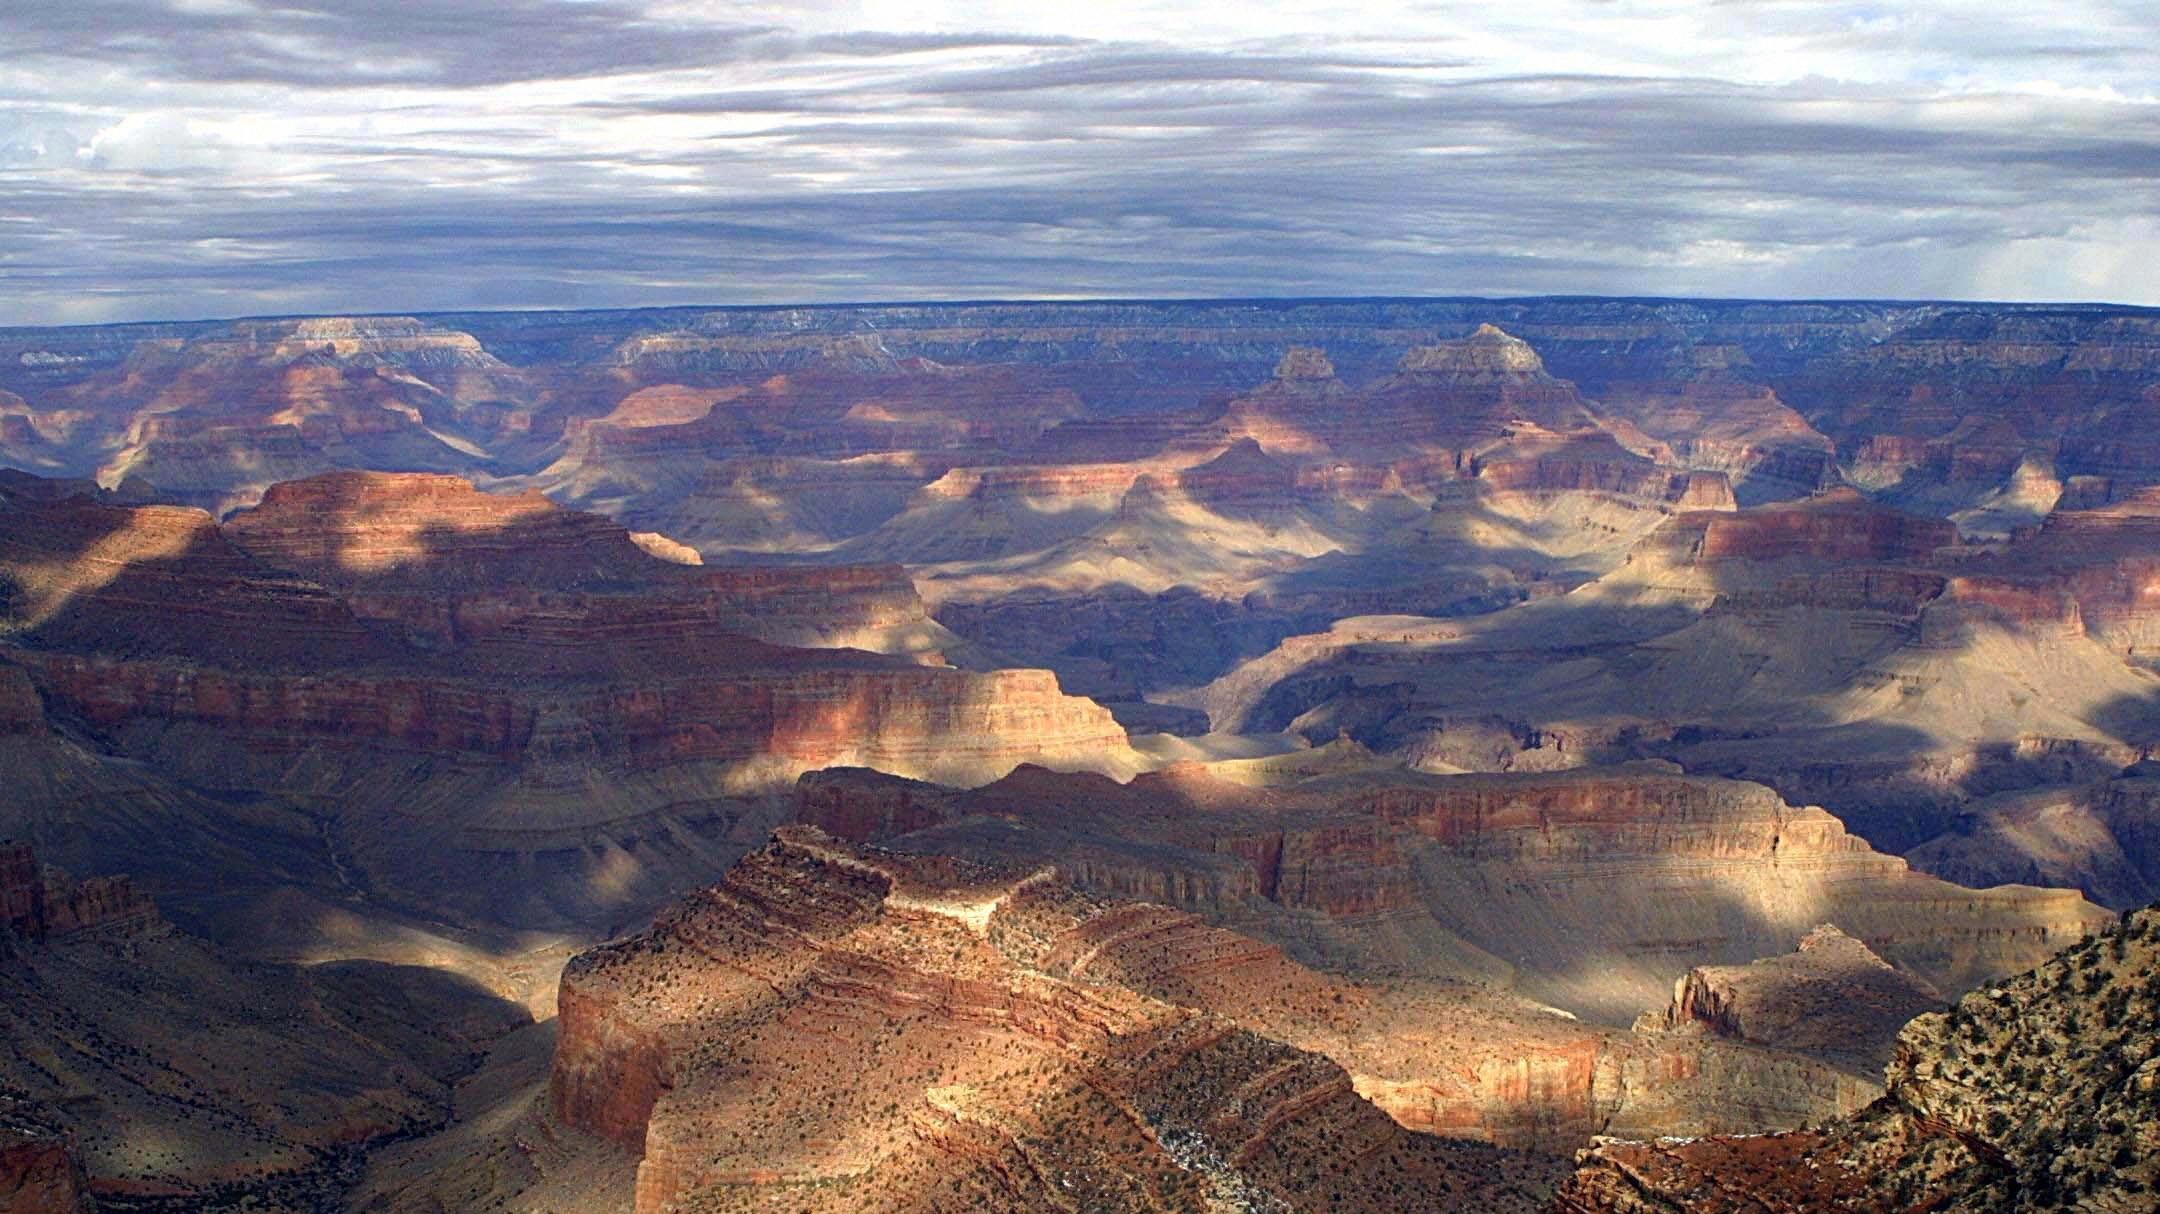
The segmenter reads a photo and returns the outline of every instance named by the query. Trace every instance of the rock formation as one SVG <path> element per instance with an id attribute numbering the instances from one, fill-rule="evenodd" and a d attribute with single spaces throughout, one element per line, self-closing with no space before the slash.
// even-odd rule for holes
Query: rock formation
<path id="1" fill-rule="evenodd" d="M 17 495 L 0 502 L 0 577 L 12 632 L 0 655 L 10 721 L 36 710 L 111 753 L 187 786 L 324 806 L 355 878 L 409 905 L 466 916 L 508 913 L 511 922 L 558 922 L 601 906 L 649 906 L 740 852 L 725 836 L 761 793 L 806 770 L 846 762 L 965 783 L 992 779 L 1024 760 L 1129 772 L 1141 764 L 1113 717 L 1037 670 L 970 672 L 923 663 L 942 639 L 896 570 L 691 568 L 649 557 L 615 525 L 530 498 L 495 499 L 443 479 L 341 474 L 270 492 L 263 506 L 222 527 L 199 511 Z M 851 641 L 885 643 L 908 656 L 771 644 L 744 633 L 824 646 Z M 554 880 L 536 884 L 515 874 L 535 853 L 556 853 Z M 78 763 L 48 745 L 38 762 Z"/>
<path id="2" fill-rule="evenodd" d="M 639 935 L 580 957 L 565 973 L 550 1101 L 557 1116 L 639 1154 L 636 1209 L 1179 1209 L 1220 1201 L 1288 1210 L 1373 1210 L 1424 1197 L 1498 1210 L 1527 1207 L 1536 1191 L 1533 1169 L 1508 1153 L 1406 1132 L 1360 1097 L 1339 1066 L 1168 996 L 1156 951 L 1180 925 L 1075 895 L 1050 876 L 851 848 L 817 832 L 793 828 Z M 1210 947 L 1237 956 L 1227 935 Z"/>
<path id="3" fill-rule="evenodd" d="M 12 1096 L 0 1095 L 0 1208 L 15 1214 L 91 1214 L 97 1208 L 71 1138 L 35 1106 Z"/>
<path id="4" fill-rule="evenodd" d="M 1816 1130 L 1754 1138 L 1707 1138 L 1684 1142 L 1614 1142 L 1587 1152 L 1550 1207 L 1557 1214 L 1706 1214 L 1713 1211 L 1916 1209 L 1955 1211 L 2069 1208 L 2119 1211 L 2150 1208 L 2160 1179 L 2160 995 L 2151 978 L 2160 959 L 2160 910 L 2136 913 L 2026 975 L 1971 993 L 1948 1012 L 1920 1016 L 1901 1034 L 1886 1076 L 1887 1096 L 1859 1113 Z"/>
<path id="5" fill-rule="evenodd" d="M 30 844 L 0 840 L 0 930 L 26 949 L 87 932 L 120 938 L 151 931 L 159 926 L 156 910 L 126 876 L 115 875 L 76 880 L 61 871 L 40 865 Z"/>
<path id="6" fill-rule="evenodd" d="M 1872 1074 L 1888 1061 L 1894 1037 L 1913 1016 L 1942 1006 L 1942 997 L 1931 985 L 1882 961 L 1866 945 L 1829 924 L 1804 935 L 1796 952 L 1742 966 L 1697 966 L 1676 983 L 1672 1001 L 1665 1010 L 1637 1023 L 1653 1031 L 1706 1034 L 1776 1046 L 1842 1062 Z"/>
<path id="7" fill-rule="evenodd" d="M 999 782 L 965 793 L 861 773 L 814 773 L 799 782 L 797 817 L 838 834 L 921 851 L 1057 865 L 1090 888 L 1182 906 L 1270 940 L 1313 964 L 1510 981 L 1534 999 L 1619 1026 L 1666 997 L 1676 977 L 1703 963 L 1732 965 L 1789 949 L 1828 918 L 1909 973 L 1952 993 L 2030 966 L 2107 919 L 2070 891 L 2010 887 L 1979 891 L 1952 886 L 1869 849 L 1823 810 L 1791 807 L 1762 786 L 1641 769 L 1512 776 L 1330 775 L 1285 787 L 1258 788 L 1176 766 L 1126 783 L 1024 768 Z"/>

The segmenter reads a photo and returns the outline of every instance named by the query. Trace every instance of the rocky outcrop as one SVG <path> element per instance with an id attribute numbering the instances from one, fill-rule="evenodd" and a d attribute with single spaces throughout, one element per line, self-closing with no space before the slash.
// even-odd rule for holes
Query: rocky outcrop
<path id="1" fill-rule="evenodd" d="M 2148 1209 L 2160 1177 L 2160 998 L 2149 979 L 2160 950 L 2160 911 L 2136 913 L 2030 973 L 1965 996 L 1951 1011 L 1920 1016 L 1901 1035 L 1886 1075 L 1888 1095 L 1855 1116 L 1812 1131 L 1754 1139 L 1709 1138 L 1687 1142 L 1616 1142 L 1586 1152 L 1550 1207 L 1558 1214 L 1706 1214 L 1718 1212 L 1896 1208 L 1965 1211 L 2017 1208 Z"/>
<path id="2" fill-rule="evenodd" d="M 1796 952 L 1738 967 L 1695 967 L 1675 984 L 1673 999 L 1667 1008 L 1637 1023 L 1650 1031 L 1706 1034 L 1776 1046 L 1838 1061 L 1872 1073 L 1888 1061 L 1893 1040 L 1908 1020 L 1943 1003 L 1931 985 L 1884 962 L 1863 943 L 1826 924 L 1803 936 Z"/>
<path id="3" fill-rule="evenodd" d="M 40 865 L 30 845 L 0 840 L 0 931 L 24 946 L 36 946 L 89 932 L 112 939 L 157 930 L 164 926 L 150 900 L 136 889 L 128 876 L 116 875 L 77 880 L 60 871 Z"/>
<path id="4" fill-rule="evenodd" d="M 1533 1171 L 1517 1156 L 1408 1133 L 1365 1101 L 1335 1064 L 1175 998 L 1173 972 L 1206 973 L 1255 949 L 1222 934 L 1202 947 L 1219 961 L 1165 970 L 1160 947 L 1184 917 L 1079 897 L 1043 871 L 1003 870 L 849 846 L 797 827 L 633 938 L 581 956 L 564 973 L 564 1022 L 548 1096 L 555 1115 L 640 1153 L 636 1205 L 641 1214 L 728 1198 L 786 1198 L 810 1209 L 914 1208 L 1037 1209 L 1047 1202 L 1163 1211 L 1213 1199 L 1265 1203 L 1276 1210 L 1365 1209 L 1421 1192 L 1504 1210 L 1528 1205 Z"/>
<path id="5" fill-rule="evenodd" d="M 70 1136 L 54 1127 L 34 1106 L 7 1096 L 0 1096 L 0 1208 L 15 1214 L 92 1214 L 97 1208 Z"/>
<path id="6" fill-rule="evenodd" d="M 1481 323 L 1470 335 L 1456 340 L 1412 348 L 1400 361 L 1399 370 L 1406 374 L 1444 375 L 1458 380 L 1507 379 L 1536 379 L 1546 377 L 1544 364 L 1530 344 L 1489 323 Z"/>

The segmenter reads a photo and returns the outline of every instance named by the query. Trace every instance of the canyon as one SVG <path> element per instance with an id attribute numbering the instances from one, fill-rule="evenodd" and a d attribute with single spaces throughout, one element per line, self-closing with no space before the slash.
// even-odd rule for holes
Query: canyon
<path id="1" fill-rule="evenodd" d="M 2037 1151 L 1986 1128 L 2027 1075 L 1942 1076 L 1986 1007 L 2045 1017 L 2140 1013 L 2134 982 L 2091 983 L 2084 957 L 2142 948 L 2140 908 L 2160 891 L 2160 312 L 2095 306 L 1574 299 L 949 304 L 314 317 L 0 330 L 0 838 L 8 1007 L 0 1079 L 0 1191 L 51 1208 L 178 1209 L 207 1197 L 291 1210 L 1268 1209 L 1714 1210 L 1927 1191 L 1958 1207 L 1970 1177 L 2028 1176 Z M 1793 1189 L 1809 1158 L 1850 1160 L 1851 1193 Z M 2113 1144 L 2111 1094 L 2100 1122 L 2047 1132 Z M 226 992 L 183 1012 L 176 991 Z"/>

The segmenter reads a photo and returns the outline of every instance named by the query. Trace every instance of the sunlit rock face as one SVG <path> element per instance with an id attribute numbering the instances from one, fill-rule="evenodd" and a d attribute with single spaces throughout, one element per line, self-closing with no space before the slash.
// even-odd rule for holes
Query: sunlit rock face
<path id="1" fill-rule="evenodd" d="M 1263 788 L 1180 766 L 1126 783 L 1024 768 L 1001 781 L 965 793 L 866 773 L 814 773 L 798 783 L 797 818 L 852 839 L 883 839 L 909 850 L 1058 865 L 1085 886 L 1180 906 L 1274 940 L 1311 964 L 1503 981 L 1536 999 L 1621 1026 L 1667 1001 L 1675 979 L 1700 964 L 1734 965 L 1790 950 L 1821 922 L 1837 922 L 1912 977 L 1952 993 L 2037 963 L 2108 918 L 2072 891 L 2031 888 L 1967 889 L 1912 871 L 1902 859 L 1874 852 L 1822 809 L 1792 807 L 1760 785 L 1626 769 L 1540 775 L 1443 777 L 1350 772 Z"/>
<path id="2" fill-rule="evenodd" d="M 565 1123 L 604 1135 L 639 1157 L 635 1208 L 659 1212 L 722 1199 L 744 1208 L 1030 1210 L 1050 1201 L 1135 1210 L 1180 1210 L 1235 1194 L 1283 1210 L 1391 1209 L 1397 1193 L 1439 1194 L 1498 1211 L 1532 1206 L 1537 1168 L 1513 1153 L 1407 1132 L 1363 1098 L 1341 1066 L 1180 996 L 1224 966 L 1280 983 L 1268 996 L 1280 1019 L 1352 1024 L 1348 1001 L 1367 998 L 1284 962 L 1277 953 L 1157 908 L 1106 903 L 1076 894 L 1046 871 L 1003 870 L 857 848 L 793 827 L 711 889 L 692 895 L 639 935 L 581 957 L 566 971 L 549 1102 Z"/>
<path id="3" fill-rule="evenodd" d="M 1400 1193 L 1448 1196 L 1480 1209 L 1514 1208 L 1593 1126 L 1686 1127 L 1786 1124 L 1856 1107 L 1875 1091 L 1865 1081 L 1793 1055 L 1671 1035 L 1652 1038 L 1589 1025 L 1476 985 L 1335 977 L 1296 964 L 1276 948 L 1162 906 L 1078 892 L 1053 868 L 971 863 L 847 844 L 815 830 L 789 828 L 716 885 L 664 913 L 648 931 L 581 957 L 565 972 L 549 1106 L 563 1123 L 610 1139 L 637 1157 L 639 1209 L 693 1208 L 720 1195 L 753 1205 L 809 1200 L 815 1208 L 928 1208 L 966 1192 L 987 1209 L 1024 1208 L 1041 1197 L 1028 1177 L 1069 1178 L 1084 1203 L 1126 1194 L 1115 1208 L 1165 1208 L 1224 1189 L 1270 1194 L 1275 1209 L 1390 1207 Z M 1221 1163 L 1196 1169 L 1181 1142 Z M 976 1173 L 986 1167 L 1005 1179 L 1002 1194 Z M 1464 1139 L 1498 1142 L 1527 1153 L 1478 1147 Z"/>

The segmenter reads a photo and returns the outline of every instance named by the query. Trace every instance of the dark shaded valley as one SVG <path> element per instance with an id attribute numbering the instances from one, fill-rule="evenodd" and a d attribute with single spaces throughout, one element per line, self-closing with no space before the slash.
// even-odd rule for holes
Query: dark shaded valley
<path id="1" fill-rule="evenodd" d="M 0 1208 L 15 1210 L 1104 1211 L 1989 1209 L 1989 1191 L 2138 1210 L 2160 1152 L 2150 913 L 2160 880 L 2160 313 L 2112 307 L 1532 299 L 940 305 L 356 317 L 0 330 L 0 1023 Z"/>

